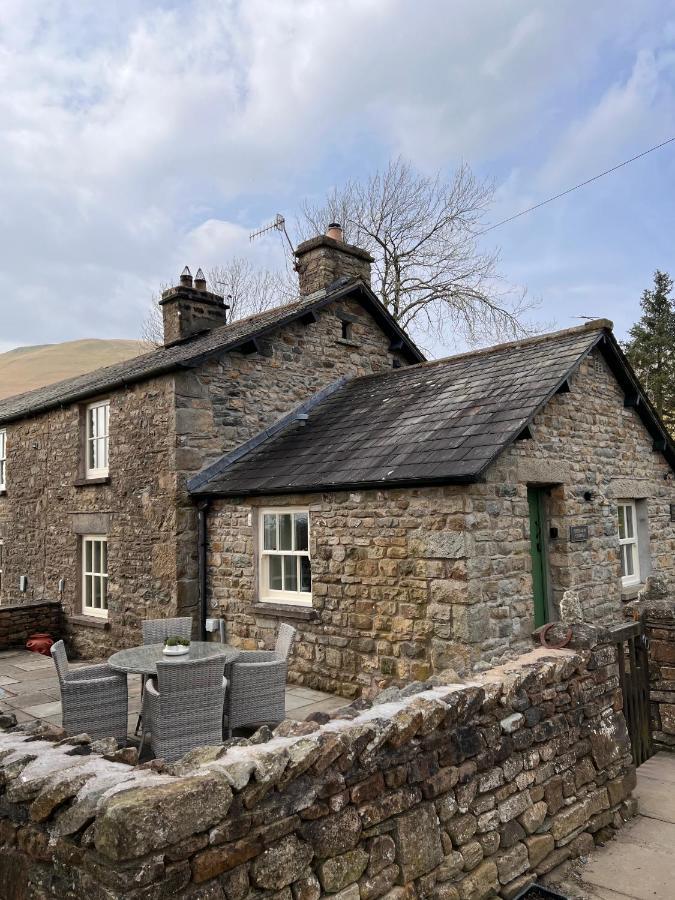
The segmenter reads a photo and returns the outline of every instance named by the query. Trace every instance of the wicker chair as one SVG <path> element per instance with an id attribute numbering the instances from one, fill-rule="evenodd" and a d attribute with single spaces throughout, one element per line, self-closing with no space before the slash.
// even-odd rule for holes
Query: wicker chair
<path id="1" fill-rule="evenodd" d="M 225 688 L 223 674 L 224 664 L 222 659 L 217 657 L 183 662 L 170 661 L 157 663 L 157 680 L 151 678 L 146 684 L 145 697 L 150 716 L 144 718 L 143 725 L 144 737 L 150 720 L 151 747 L 156 757 L 172 762 L 197 746 L 220 744 L 222 740 L 222 723 Z"/>
<path id="2" fill-rule="evenodd" d="M 88 666 L 70 671 L 64 643 L 61 639 L 52 646 L 50 651 L 55 664 L 60 684 L 63 728 L 71 735 L 85 732 L 94 740 L 109 737 L 117 738 L 118 743 L 125 744 L 127 737 L 128 695 L 126 674 L 116 672 L 105 664 Z"/>
<path id="3" fill-rule="evenodd" d="M 285 695 L 288 659 L 297 631 L 287 624 L 281 624 L 274 651 L 259 651 L 243 652 L 225 669 L 230 684 L 226 699 L 224 727 L 231 738 L 233 728 L 281 722 L 285 717 Z"/>
<path id="4" fill-rule="evenodd" d="M 143 642 L 145 645 L 159 643 L 163 643 L 167 637 L 174 636 L 189 639 L 191 638 L 192 628 L 193 621 L 191 617 L 181 617 L 177 618 L 153 619 L 142 621 Z"/>
<path id="5" fill-rule="evenodd" d="M 163 644 L 166 638 L 173 636 L 187 639 L 191 639 L 193 621 L 191 617 L 176 617 L 178 618 L 150 619 L 142 621 L 143 644 L 146 645 L 159 643 Z M 150 710 L 144 701 L 145 693 L 146 676 L 142 676 L 142 682 L 141 686 L 142 692 L 141 711 L 136 722 L 135 735 L 139 733 L 143 716 L 150 716 Z"/>

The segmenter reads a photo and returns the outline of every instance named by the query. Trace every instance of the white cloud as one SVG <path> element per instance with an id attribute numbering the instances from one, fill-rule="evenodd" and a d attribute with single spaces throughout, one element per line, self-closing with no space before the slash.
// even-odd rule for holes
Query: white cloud
<path id="1" fill-rule="evenodd" d="M 297 197 L 335 181 L 326 161 L 355 160 L 366 169 L 369 155 L 403 152 L 423 167 L 452 166 L 461 156 L 480 166 L 516 154 L 526 158 L 538 140 L 544 161 L 546 140 L 572 122 L 561 148 L 541 170 L 541 184 L 563 177 L 565 160 L 582 158 L 607 130 L 625 123 L 622 140 L 641 127 L 644 103 L 660 108 L 670 100 L 671 69 L 665 21 L 674 4 L 626 2 L 619 17 L 612 2 L 551 4 L 429 0 L 421 5 L 402 0 L 245 0 L 194 0 L 187 2 L 124 0 L 111 4 L 80 0 L 3 0 L 0 10 L 0 178 L 4 190 L 0 207 L 0 343 L 33 343 L 85 336 L 135 336 L 151 292 L 188 263 L 208 267 L 232 253 L 249 253 L 269 265 L 282 252 L 276 236 L 250 246 L 247 232 L 278 211 L 290 212 Z M 615 82 L 589 116 L 577 98 L 602 69 L 609 48 L 618 56 L 632 53 L 639 60 L 629 80 Z M 521 196 L 523 181 L 515 177 L 502 194 L 504 204 Z"/>

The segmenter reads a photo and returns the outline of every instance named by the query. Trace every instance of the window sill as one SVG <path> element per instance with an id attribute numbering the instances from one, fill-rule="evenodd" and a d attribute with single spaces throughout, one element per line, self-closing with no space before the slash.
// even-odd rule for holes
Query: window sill
<path id="1" fill-rule="evenodd" d="M 0 491 L 0 497 L 5 496 L 6 496 L 7 492 L 8 491 L 4 488 L 1 488 Z"/>
<path id="2" fill-rule="evenodd" d="M 342 338 L 337 338 L 336 343 L 346 346 L 354 348 L 360 348 L 360 343 L 356 341 Z"/>
<path id="3" fill-rule="evenodd" d="M 78 478 L 72 483 L 76 487 L 81 487 L 103 485 L 110 484 L 110 476 L 102 476 L 104 477 L 88 478 Z"/>
<path id="4" fill-rule="evenodd" d="M 254 612 L 274 617 L 293 618 L 308 621 L 313 621 L 318 619 L 318 612 L 310 606 L 305 606 L 294 604 L 287 604 L 272 602 L 266 602 L 260 601 L 252 604 L 252 608 Z"/>
<path id="5" fill-rule="evenodd" d="M 639 592 L 645 587 L 645 583 L 638 583 L 638 584 L 622 587 L 621 592 L 621 598 L 624 603 L 626 603 L 636 599 Z"/>
<path id="6" fill-rule="evenodd" d="M 68 621 L 70 624 L 104 630 L 109 630 L 109 620 L 105 618 L 85 615 L 72 615 L 68 617 Z"/>

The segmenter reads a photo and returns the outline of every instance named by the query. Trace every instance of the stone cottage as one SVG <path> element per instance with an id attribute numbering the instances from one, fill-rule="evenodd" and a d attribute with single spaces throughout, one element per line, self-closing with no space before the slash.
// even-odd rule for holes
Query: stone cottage
<path id="1" fill-rule="evenodd" d="M 205 571 L 211 614 L 225 617 L 229 636 L 247 648 L 270 640 L 280 619 L 294 621 L 301 633 L 292 671 L 299 682 L 351 696 L 391 680 L 422 679 L 448 666 L 464 672 L 529 648 L 533 628 L 558 618 L 561 595 L 570 588 L 579 594 L 586 622 L 605 623 L 620 619 L 622 603 L 634 597 L 648 575 L 657 573 L 671 587 L 675 573 L 675 449 L 615 340 L 610 322 L 600 319 L 572 329 L 448 358 L 336 382 L 281 422 L 220 459 L 188 483 L 195 498 L 208 502 Z"/>
<path id="2" fill-rule="evenodd" d="M 223 297 L 209 291 L 200 270 L 195 279 L 185 270 L 178 285 L 163 294 L 164 346 L 146 355 L 0 402 L 0 604 L 45 598 L 61 599 L 73 648 L 85 656 L 105 655 L 113 648 L 140 643 L 140 622 L 145 618 L 189 613 L 199 620 L 198 536 L 199 512 L 187 491 L 187 479 L 225 451 L 241 446 L 305 401 L 337 381 L 419 362 L 424 357 L 368 287 L 371 256 L 328 235 L 302 243 L 296 254 L 300 293 L 297 302 L 228 325 Z"/>
<path id="3" fill-rule="evenodd" d="M 298 301 L 228 325 L 223 297 L 208 291 L 200 271 L 193 282 L 188 270 L 162 300 L 166 344 L 152 354 L 0 402 L 0 539 L 3 551 L 1 602 L 44 596 L 61 598 L 75 649 L 89 656 L 139 642 L 142 618 L 191 613 L 199 631 L 207 615 L 225 619 L 228 640 L 248 649 L 271 642 L 280 621 L 291 621 L 301 632 L 290 673 L 294 681 L 352 696 L 393 679 L 417 679 L 449 666 L 465 671 L 530 647 L 532 628 L 556 618 L 564 590 L 578 591 L 588 621 L 609 622 L 652 572 L 672 585 L 675 532 L 674 447 L 605 321 L 429 363 L 369 289 L 371 256 L 345 243 L 336 228 L 297 247 Z"/>

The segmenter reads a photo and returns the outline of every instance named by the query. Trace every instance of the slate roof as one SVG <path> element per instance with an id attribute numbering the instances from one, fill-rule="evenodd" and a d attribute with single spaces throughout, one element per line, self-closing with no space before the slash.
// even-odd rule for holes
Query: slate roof
<path id="1" fill-rule="evenodd" d="M 304 407 L 305 425 L 290 416 L 285 428 L 266 432 L 243 448 L 222 458 L 190 481 L 189 488 L 195 494 L 230 496 L 440 483 L 466 483 L 479 480 L 490 463 L 521 434 L 542 407 L 564 384 L 592 348 L 600 344 L 616 376 L 623 380 L 626 391 L 639 385 L 611 333 L 611 322 L 600 320 L 581 327 L 450 358 L 354 379 L 321 397 L 313 408 Z M 647 400 L 637 408 L 656 440 L 662 441 L 666 432 Z M 670 441 L 662 448 L 674 466 L 675 449 Z"/>
<path id="2" fill-rule="evenodd" d="M 267 333 L 310 314 L 324 306 L 347 295 L 354 295 L 374 317 L 392 341 L 411 362 L 423 360 L 424 356 L 408 336 L 397 324 L 373 292 L 357 279 L 340 278 L 327 290 L 318 291 L 289 304 L 271 309 L 210 331 L 169 347 L 163 347 L 131 359 L 0 401 L 0 425 L 57 407 L 88 398 L 183 367 L 192 367 L 212 355 L 241 348 Z"/>

